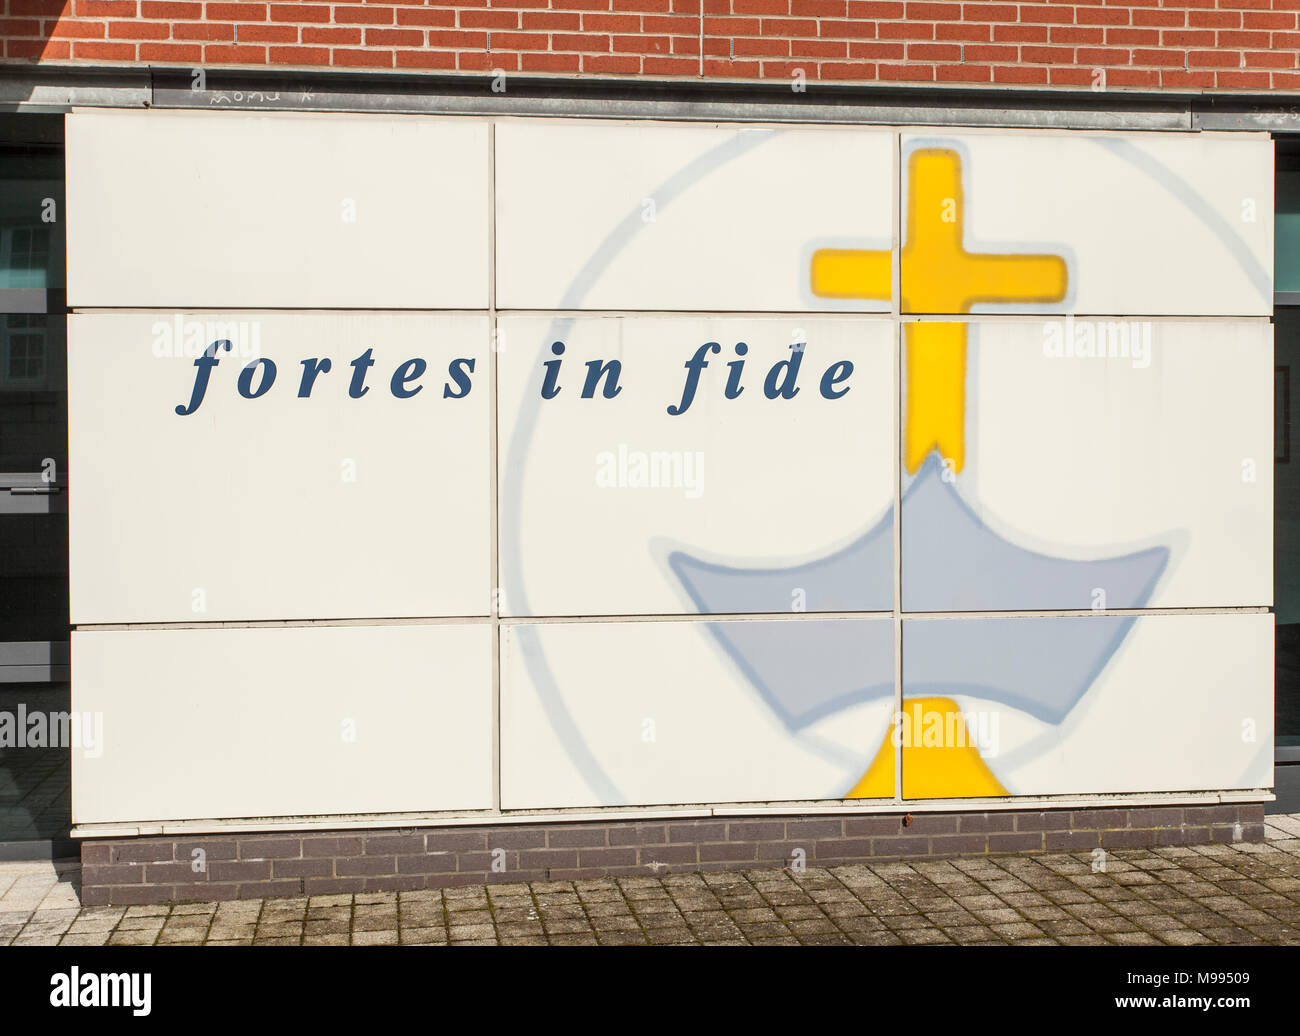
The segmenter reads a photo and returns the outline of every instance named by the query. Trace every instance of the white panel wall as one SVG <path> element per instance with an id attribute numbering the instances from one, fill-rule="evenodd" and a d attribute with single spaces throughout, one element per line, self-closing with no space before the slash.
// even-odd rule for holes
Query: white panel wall
<path id="1" fill-rule="evenodd" d="M 1264 321 L 1079 320 L 984 321 L 967 324 L 965 466 L 951 485 L 972 515 L 1005 544 L 1056 561 L 1081 562 L 1041 576 L 1035 586 L 1026 585 L 984 541 L 962 561 L 947 553 L 959 547 L 954 531 L 904 507 L 904 610 L 914 611 L 1040 608 L 1265 606 L 1272 603 L 1273 443 L 1272 326 Z M 1139 603 L 1132 599 L 1119 557 L 1160 553 L 1139 580 L 1151 588 Z M 930 567 L 947 567 L 947 574 L 920 579 Z M 969 564 L 969 578 L 958 578 L 954 569 Z"/>
<path id="2" fill-rule="evenodd" d="M 736 610 L 735 595 L 703 607 L 673 570 L 670 558 L 679 551 L 702 563 L 779 572 L 840 549 L 887 516 L 893 501 L 894 329 L 889 321 L 817 317 L 799 322 L 781 318 L 587 317 L 555 322 L 543 317 L 504 317 L 500 322 L 507 347 L 499 359 L 502 524 L 500 546 L 507 615 L 661 614 Z M 779 612 L 893 608 L 892 542 L 852 593 L 819 595 L 793 574 L 784 585 L 768 584 L 743 611 Z M 621 363 L 617 396 L 582 398 L 590 361 Z M 565 343 L 555 399 L 541 400 L 540 394 L 553 340 Z M 706 343 L 717 343 L 684 411 L 688 360 Z M 764 385 L 784 386 L 791 362 L 798 364 L 791 398 L 768 398 Z M 739 396 L 727 399 L 728 381 L 735 374 Z"/>
<path id="3" fill-rule="evenodd" d="M 753 620 L 520 624 L 504 628 L 502 639 L 502 808 L 692 803 L 839 798 L 859 781 L 886 736 L 893 703 L 893 629 L 889 619 Z"/>
<path id="4" fill-rule="evenodd" d="M 358 313 L 158 312 L 73 314 L 69 331 L 70 468 L 78 472 L 70 496 L 71 606 L 73 623 L 174 622 L 287 619 L 488 615 L 490 603 L 490 394 L 487 317 Z M 260 358 L 275 363 L 275 381 L 255 399 L 240 394 L 240 375 Z M 218 363 L 206 371 L 196 366 L 196 356 L 216 340 L 230 340 L 236 348 L 213 350 Z M 305 360 L 332 361 L 304 389 Z M 268 368 L 259 365 L 245 388 L 259 393 Z M 195 384 L 207 374 L 206 391 L 196 399 Z"/>
<path id="5" fill-rule="evenodd" d="M 483 308 L 488 297 L 488 131 L 484 122 L 423 117 L 114 111 L 77 112 L 67 123 L 68 299 L 72 306 Z"/>
<path id="6" fill-rule="evenodd" d="M 905 204 L 909 186 L 906 176 L 911 153 L 922 147 L 955 151 L 960 157 L 964 198 L 962 221 L 966 249 L 971 253 L 1052 254 L 1064 256 L 1072 269 L 1068 293 L 1060 303 L 1023 305 L 977 303 L 974 312 L 1071 312 L 1080 314 L 1189 315 L 1269 315 L 1272 311 L 1273 237 L 1273 143 L 1265 137 L 1207 133 L 1094 134 L 1078 132 L 1022 134 L 969 132 L 941 135 L 906 133 L 902 134 Z M 903 297 L 909 296 L 910 279 L 904 272 Z"/>
<path id="7" fill-rule="evenodd" d="M 497 125 L 498 303 L 504 308 L 679 310 L 803 310 L 811 307 L 807 262 L 814 247 L 889 248 L 892 237 L 893 133 L 874 129 L 776 128 L 564 120 L 507 120 Z M 888 302 L 863 300 L 814 307 L 887 312 Z"/>
<path id="8" fill-rule="evenodd" d="M 940 797 L 1258 789 L 1271 781 L 1271 615 L 1230 612 L 1271 603 L 1271 141 L 1257 135 L 968 132 L 945 136 L 883 128 L 750 127 L 578 120 L 88 112 L 68 119 L 72 590 L 74 708 L 104 713 L 106 751 L 76 762 L 74 808 L 77 823 L 342 813 L 803 801 L 869 794 L 889 804 L 925 766 Z M 999 715 L 1001 742 L 963 768 L 905 753 L 904 786 L 894 788 L 889 724 L 896 693 Z M 978 254 L 1057 256 L 1062 297 L 1025 303 L 1003 282 L 934 302 Z M 1146 356 L 1053 356 L 1048 330 L 1067 313 L 1150 325 Z M 208 320 L 256 325 L 253 351 L 221 353 L 195 408 L 196 353 L 159 335 Z M 912 155 L 929 148 L 958 169 L 951 194 L 913 213 Z M 798 395 L 767 398 L 767 371 L 799 356 Z M 618 394 L 582 390 L 588 363 L 621 363 Z M 276 382 L 263 394 L 239 389 L 242 367 L 261 358 L 275 362 Z M 690 408 L 677 415 L 695 352 L 712 341 Z M 830 253 L 851 263 L 830 292 L 813 271 Z M 822 392 L 824 373 L 850 360 L 846 395 Z M 447 371 L 459 358 L 476 362 L 464 399 Z M 370 350 L 364 394 L 352 393 L 353 361 Z M 333 363 L 304 391 L 304 359 Z M 938 315 L 920 335 L 898 309 Z M 945 315 L 966 320 L 958 337 L 934 330 Z M 743 393 L 727 398 L 727 380 L 741 358 Z M 921 256 L 919 227 L 948 244 Z M 666 456 L 669 485 L 642 482 Z M 907 467 L 918 442 L 932 480 Z M 964 462 L 945 468 L 955 436 Z"/>
<path id="9" fill-rule="evenodd" d="M 73 823 L 78 824 L 139 820 L 483 809 L 492 806 L 491 739 L 491 633 L 486 625 L 382 626 L 77 631 L 72 635 L 73 709 L 103 716 L 103 748 L 97 757 L 73 751 Z"/>
<path id="10" fill-rule="evenodd" d="M 1045 720 L 1029 703 L 1020 708 L 975 689 L 954 687 L 952 699 L 961 711 L 993 730 L 993 745 L 980 754 L 1009 794 L 1051 794 L 1163 792 L 1271 787 L 1273 780 L 1273 706 L 1272 695 L 1274 627 L 1271 614 L 1232 614 L 1147 615 L 1139 618 L 1088 692 L 1060 723 Z M 1105 621 L 1086 616 L 993 620 L 973 618 L 934 621 L 966 626 L 965 637 L 990 644 L 990 622 L 1005 621 L 1019 627 L 1003 660 L 1009 672 L 1043 662 L 1041 647 L 1051 625 Z M 905 661 L 904 710 L 915 695 Z M 920 622 L 906 622 L 904 630 L 904 658 L 908 657 L 908 643 Z M 1058 669 L 1074 660 L 1056 655 Z M 904 787 L 908 780 L 904 755 Z"/>

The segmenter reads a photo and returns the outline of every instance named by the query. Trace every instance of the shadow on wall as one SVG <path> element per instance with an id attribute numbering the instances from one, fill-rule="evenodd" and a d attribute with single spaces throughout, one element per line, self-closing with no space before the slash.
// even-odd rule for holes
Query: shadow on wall
<path id="1" fill-rule="evenodd" d="M 67 61 L 73 58 L 73 44 L 77 44 L 76 58 L 91 60 L 132 60 L 135 56 L 135 45 L 112 44 L 106 39 L 107 30 L 103 15 L 72 22 L 73 5 L 71 0 L 8 0 L 4 18 L 0 19 L 0 43 L 4 60 L 12 62 Z M 125 8 L 127 4 L 99 4 L 99 6 Z"/>

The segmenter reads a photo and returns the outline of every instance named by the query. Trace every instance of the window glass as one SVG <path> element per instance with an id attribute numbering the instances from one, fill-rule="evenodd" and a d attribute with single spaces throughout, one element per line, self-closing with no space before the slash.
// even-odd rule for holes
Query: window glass
<path id="1" fill-rule="evenodd" d="M 62 117 L 31 114 L 0 114 L 0 670 L 0 687 L 13 687 L 15 659 L 29 657 L 33 644 L 66 642 L 68 637 L 66 488 L 68 483 L 67 454 L 66 323 Z M 0 766 L 0 786 L 7 777 Z M 0 841 L 7 840 L 0 822 Z"/>
<path id="2" fill-rule="evenodd" d="M 62 156 L 6 147 L 0 149 L 0 182 L 4 183 L 0 196 L 0 289 L 63 289 L 65 264 L 62 223 Z"/>

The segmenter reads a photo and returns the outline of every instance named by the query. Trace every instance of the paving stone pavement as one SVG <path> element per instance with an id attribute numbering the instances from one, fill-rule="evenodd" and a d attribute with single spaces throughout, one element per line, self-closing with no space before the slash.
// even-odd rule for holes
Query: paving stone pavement
<path id="1" fill-rule="evenodd" d="M 970 858 L 805 870 L 765 870 L 465 887 L 442 890 L 334 895 L 228 902 L 81 909 L 76 896 L 77 862 L 0 863 L 0 945 L 310 945 L 459 944 L 469 945 L 776 944 L 1300 944 L 1300 814 L 1267 817 L 1266 842 L 1109 852 L 1099 872 L 1089 852 Z"/>

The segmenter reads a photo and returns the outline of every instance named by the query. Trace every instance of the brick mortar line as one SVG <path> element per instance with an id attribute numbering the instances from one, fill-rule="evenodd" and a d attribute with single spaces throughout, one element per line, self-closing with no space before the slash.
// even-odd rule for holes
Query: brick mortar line
<path id="1" fill-rule="evenodd" d="M 751 944 L 751 940 L 746 936 L 740 926 L 725 908 L 721 899 L 706 882 L 701 882 L 704 888 L 717 906 L 717 911 L 722 913 L 726 918 L 727 922 L 739 937 L 745 940 L 746 944 Z M 697 939 L 701 937 L 696 927 L 689 919 L 685 919 L 686 912 L 682 907 L 673 893 L 674 886 L 665 886 L 669 895 L 673 900 L 686 922 L 688 928 Z"/>
<path id="2" fill-rule="evenodd" d="M 652 929 L 646 925 L 641 913 L 637 908 L 636 903 L 646 901 L 633 899 L 623 887 L 622 879 L 615 879 L 621 891 L 630 910 L 647 945 L 658 945 L 653 943 L 650 934 Z M 661 883 L 660 887 L 664 888 L 665 894 L 672 904 L 683 924 L 689 931 L 689 926 L 682 914 L 680 909 L 671 895 Z"/>
<path id="3" fill-rule="evenodd" d="M 849 893 L 853 900 L 861 905 L 875 921 L 879 922 L 883 927 L 888 928 L 883 921 L 862 898 L 855 889 L 851 888 L 843 879 L 840 874 L 835 872 L 839 869 L 830 870 L 830 872 L 838 884 Z M 871 870 L 868 866 L 867 870 Z"/>
<path id="4" fill-rule="evenodd" d="M 1200 878 L 1205 882 L 1211 884 L 1222 893 L 1242 903 L 1243 907 L 1250 910 L 1257 910 L 1268 915 L 1277 923 L 1289 927 L 1293 927 L 1290 923 L 1277 916 L 1273 911 L 1264 907 L 1255 907 L 1246 902 L 1242 897 L 1223 888 L 1221 884 L 1212 879 Z M 1238 931 L 1244 926 L 1239 922 L 1233 921 L 1216 908 L 1202 906 L 1218 916 L 1223 917 L 1227 925 Z M 1256 867 L 1262 863 L 1255 860 L 1254 854 L 1247 853 L 1235 846 L 1231 846 L 1238 857 L 1242 858 L 1242 862 L 1249 862 Z M 1212 858 L 1220 854 L 1201 853 L 1201 846 L 1192 846 L 1201 855 Z M 1280 870 L 1269 864 L 1261 864 L 1275 870 Z M 1300 897 L 1295 897 L 1293 901 L 1300 905 Z M 1243 873 L 1234 867 L 1230 867 L 1237 874 Z M 1286 899 L 1285 893 L 1277 893 L 1270 888 L 1271 893 L 1283 895 Z M 1174 884 L 1169 881 L 1165 884 Z M 1285 875 L 1285 871 L 1279 873 Z M 1248 880 L 1256 880 L 1252 878 Z"/>
<path id="5" fill-rule="evenodd" d="M 906 906 L 909 910 L 892 913 L 876 913 L 866 901 L 860 899 L 886 930 L 903 945 L 910 945 L 903 933 L 908 930 L 893 919 L 900 919 L 908 913 L 920 913 L 916 906 L 894 882 L 890 877 L 880 871 L 879 867 L 895 865 L 893 864 L 880 864 L 878 865 L 868 865 L 867 869 L 881 883 L 896 903 Z M 899 860 L 901 866 L 911 866 Z"/>
<path id="6" fill-rule="evenodd" d="M 1003 895 L 990 886 L 976 874 L 958 867 L 959 870 L 978 886 L 984 890 L 984 894 L 990 895 L 1019 918 L 1020 923 L 1028 924 L 1039 934 L 1052 938 L 1056 937 L 1040 927 L 1040 923 L 1026 916 L 1021 908 L 1007 901 Z M 998 859 L 989 856 L 988 861 L 995 872 L 1000 872 L 1004 878 L 1014 879 L 1031 891 L 1035 890 L 1022 878 L 1002 867 Z M 1067 905 L 1056 903 L 1044 892 L 1037 893 L 1048 901 L 1051 905 L 1086 927 L 1090 928 L 1082 918 L 1073 916 L 1068 909 Z M 1074 882 L 1044 866 L 1043 869 L 1048 871 L 1055 877 L 1059 877 L 1095 901 L 1095 897 L 1087 890 L 1076 886 Z M 1073 854 L 1066 850 L 1061 853 L 1073 858 Z M 982 924 L 1003 923 L 1007 922 L 985 922 L 979 918 Z M 1004 938 L 1003 942 L 1010 941 Z M 999 937 L 1001 933 L 995 932 Z"/>
<path id="7" fill-rule="evenodd" d="M 733 908 L 729 908 L 724 901 L 722 896 L 715 891 L 714 886 L 705 881 L 706 885 L 718 901 L 720 907 L 740 934 L 746 945 L 754 946 L 763 941 L 752 936 L 746 931 L 743 923 L 734 917 Z M 765 902 L 766 900 L 745 871 L 737 871 L 736 876 L 739 884 L 743 884 L 748 890 Z M 771 909 L 770 903 L 767 909 Z"/>
<path id="8" fill-rule="evenodd" d="M 826 910 L 825 905 L 811 896 L 802 886 L 798 879 L 791 875 L 791 879 L 808 897 L 814 904 L 822 915 L 832 926 L 839 935 L 850 945 L 854 944 L 851 934 L 843 927 L 838 919 L 834 917 Z M 835 873 L 833 869 L 827 868 L 826 873 L 830 875 L 834 881 L 838 883 L 841 887 L 846 887 Z M 799 938 L 798 933 L 791 933 L 797 938 Z M 799 943 L 804 944 L 801 938 Z M 866 908 L 866 904 L 862 905 Z"/>
<path id="9" fill-rule="evenodd" d="M 683 899 L 689 900 L 688 893 L 693 893 L 697 898 L 700 892 L 696 886 L 672 885 L 665 881 L 664 886 L 666 893 L 678 912 L 687 930 L 697 942 L 704 942 L 708 922 L 693 920 L 688 914 L 709 914 L 721 912 L 726 916 L 721 906 L 721 901 L 711 890 L 707 890 L 709 896 L 716 907 L 699 905 L 700 899 L 695 899 L 695 905 L 688 907 L 683 904 Z M 727 916 L 727 924 L 739 934 L 739 927 Z"/>
<path id="10" fill-rule="evenodd" d="M 637 910 L 632 897 L 628 896 L 628 890 L 623 887 L 623 881 L 617 877 L 611 877 L 612 886 L 619 897 L 616 901 L 621 903 L 636 926 L 636 931 L 647 946 L 652 945 L 650 941 L 650 929 L 646 927 Z M 582 893 L 578 891 L 578 900 L 582 899 Z M 582 905 L 582 910 L 586 911 L 585 901 Z"/>
<path id="11" fill-rule="evenodd" d="M 743 883 L 748 891 L 758 898 L 773 915 L 780 924 L 785 928 L 786 934 L 798 938 L 789 929 L 785 921 L 775 909 L 773 905 L 763 893 L 761 889 L 754 883 L 747 872 L 742 870 L 737 873 L 738 883 Z M 745 933 L 746 942 L 751 946 L 767 941 L 762 938 L 752 937 Z M 732 918 L 734 924 L 740 927 L 741 923 Z M 730 911 L 727 916 L 731 917 Z"/>
<path id="12" fill-rule="evenodd" d="M 219 904 L 215 904 L 209 916 L 208 923 L 204 930 L 204 934 L 201 943 L 205 944 L 209 941 L 219 909 Z"/>
<path id="13" fill-rule="evenodd" d="M 637 926 L 637 929 L 645 940 L 647 945 L 654 945 L 651 941 L 650 930 L 646 925 L 640 913 L 635 906 L 635 901 L 628 893 L 628 888 L 624 886 L 624 878 L 615 878 L 614 880 Z"/>
<path id="14" fill-rule="evenodd" d="M 582 893 L 578 892 L 577 881 L 570 881 L 573 888 L 573 898 L 577 903 L 577 909 L 582 911 L 582 919 L 591 930 L 591 937 L 595 938 L 595 926 L 591 922 L 591 915 L 586 912 L 586 903 L 582 901 Z M 560 932 L 559 935 L 576 935 L 572 932 Z M 562 920 L 576 920 L 576 918 L 562 918 Z M 547 942 L 550 942 L 550 936 L 547 936 Z"/>
<path id="15" fill-rule="evenodd" d="M 1108 871 L 1102 871 L 1103 880 L 1095 885 L 1083 885 L 1072 879 L 1070 884 L 1091 896 L 1093 901 L 1109 907 L 1110 913 L 1120 916 L 1131 926 L 1162 942 L 1170 942 L 1161 934 L 1167 929 L 1151 929 L 1141 922 L 1141 918 L 1149 918 L 1152 913 L 1129 916 L 1124 914 L 1102 901 L 1100 895 L 1101 889 L 1113 889 L 1126 894 L 1134 900 L 1150 903 L 1157 909 L 1153 914 L 1172 920 L 1180 928 L 1187 927 L 1179 920 L 1177 915 L 1170 913 L 1169 902 L 1186 902 L 1189 898 L 1183 893 L 1179 893 L 1177 897 L 1165 897 L 1159 900 L 1145 896 L 1141 890 L 1162 882 L 1159 876 L 1155 874 L 1153 883 L 1128 885 L 1121 883 Z M 1128 863 L 1119 853 L 1112 853 L 1119 862 Z M 1145 868 L 1135 867 L 1130 864 L 1131 870 L 1147 872 Z M 1135 851 L 1153 851 L 1151 850 L 1131 850 Z"/>
<path id="16" fill-rule="evenodd" d="M 1160 875 L 1162 871 L 1171 869 L 1180 870 L 1176 864 L 1171 868 L 1150 869 L 1134 866 L 1134 869 L 1153 876 L 1156 881 L 1149 883 L 1139 883 L 1129 886 L 1121 886 L 1137 898 L 1156 907 L 1158 914 L 1181 924 L 1178 916 L 1170 911 L 1164 904 L 1176 897 L 1154 897 L 1144 894 L 1143 890 L 1158 885 L 1168 888 L 1174 888 L 1173 883 L 1166 882 Z M 1231 920 L 1213 908 L 1175 888 L 1178 893 L 1177 902 L 1195 902 L 1200 909 L 1208 910 L 1224 922 L 1220 927 L 1227 927 L 1237 930 L 1241 929 L 1240 924 Z M 1227 895 L 1226 891 L 1209 879 L 1200 878 L 1201 881 L 1211 884 L 1220 892 Z M 1149 932 L 1157 938 L 1162 938 L 1158 932 Z M 1114 885 L 1120 884 L 1111 878 Z M 1134 922 L 1141 928 L 1141 923 Z M 1137 852 L 1145 850 L 1131 850 Z"/>
<path id="17" fill-rule="evenodd" d="M 1024 913 L 1024 909 L 1009 902 L 1000 894 L 981 881 L 975 874 L 962 869 L 959 865 L 960 860 L 946 861 L 955 873 L 961 877 L 962 883 L 969 882 L 976 887 L 983 890 L 982 895 L 990 895 L 1005 908 L 1011 910 L 1020 920 L 1050 938 L 1052 934 L 1042 930 L 1040 920 L 1031 919 Z M 1059 904 L 1055 904 L 1046 894 L 1028 885 L 1024 879 L 1002 868 L 1004 874 L 1021 882 L 1042 898 L 1053 908 L 1062 909 Z M 1060 878 L 1039 862 L 1036 857 L 1031 856 L 1023 858 L 1038 863 L 1038 868 L 1050 878 Z M 930 878 L 931 882 L 944 891 L 946 895 L 960 906 L 960 901 L 941 884 Z M 972 916 L 977 924 L 988 926 L 992 932 L 991 923 L 983 921 L 968 908 L 961 908 Z M 1010 943 L 1012 940 L 998 932 L 992 931 L 1003 943 Z M 990 863 L 998 867 L 998 860 L 992 857 Z"/>
<path id="18" fill-rule="evenodd" d="M 841 936 L 851 945 L 853 941 L 852 935 L 844 926 L 839 918 L 832 915 L 827 908 L 829 904 L 834 904 L 837 900 L 829 900 L 824 903 L 808 893 L 813 902 Z M 834 869 L 827 869 L 826 873 L 831 879 L 835 886 L 846 891 L 854 902 L 869 910 L 847 887 Z M 820 886 L 824 889 L 828 886 Z M 801 882 L 799 887 L 803 887 Z"/>
<path id="19" fill-rule="evenodd" d="M 941 927 L 931 919 L 914 897 L 921 894 L 917 891 L 905 887 L 896 889 L 898 895 L 920 916 L 926 921 L 927 925 L 939 931 L 949 942 L 953 941 Z M 910 861 L 900 861 L 916 879 L 925 883 L 930 889 L 942 894 L 949 899 L 954 898 L 927 875 L 917 870 Z M 987 929 L 1003 943 L 1009 942 L 1001 933 L 993 930 L 992 925 L 1006 922 L 985 922 L 978 918 L 970 909 L 965 910 L 971 914 L 979 924 Z M 906 944 L 910 944 L 903 934 L 907 929 L 890 925 L 890 929 Z M 877 877 L 889 884 L 889 879 L 885 875 L 877 873 Z M 1009 904 L 1003 902 L 1003 906 L 1009 908 Z"/>
<path id="20" fill-rule="evenodd" d="M 527 885 L 529 892 L 529 898 L 533 905 L 532 907 L 533 911 L 537 916 L 538 924 L 542 931 L 542 935 L 549 947 L 551 934 L 548 930 L 543 911 L 534 882 L 529 882 Z"/>
<path id="21" fill-rule="evenodd" d="M 497 922 L 497 907 L 491 894 L 492 884 L 484 885 L 484 896 L 491 921 L 495 940 L 500 945 L 500 938 L 499 931 L 501 923 L 518 923 L 516 922 Z M 446 928 L 448 935 L 448 942 L 450 945 L 450 925 Z M 441 890 L 442 894 L 441 898 L 445 901 L 445 890 Z"/>
<path id="22" fill-rule="evenodd" d="M 1228 917 L 1217 907 L 1208 906 L 1202 899 L 1212 897 L 1202 897 L 1195 900 L 1199 908 L 1208 911 L 1225 922 L 1221 927 L 1226 927 L 1236 932 L 1248 931 L 1241 922 Z M 1224 897 L 1230 898 L 1241 904 L 1243 909 L 1253 910 L 1258 908 L 1253 907 L 1235 894 L 1223 888 L 1221 881 L 1234 879 L 1214 879 L 1197 874 L 1198 881 L 1211 885 Z M 1240 874 L 1237 868 L 1228 866 L 1222 862 L 1222 854 L 1213 854 L 1202 852 L 1200 846 L 1191 846 L 1197 854 L 1211 860 L 1220 859 L 1220 866 L 1230 870 L 1235 874 Z M 1172 887 L 1173 883 L 1166 881 L 1158 871 L 1156 875 L 1158 881 L 1168 887 Z M 1184 893 L 1184 899 L 1189 898 Z M 1170 868 L 1161 868 L 1162 871 Z"/>
<path id="23" fill-rule="evenodd" d="M 1133 928 L 1141 929 L 1140 925 L 1101 900 L 1095 890 L 1086 885 L 1082 885 L 1067 875 L 1058 875 L 1073 888 L 1090 897 L 1090 903 L 1085 905 L 1099 905 L 1104 907 L 1112 919 L 1123 922 Z M 1104 937 L 1114 933 L 1104 933 L 1099 931 L 1090 924 L 1085 916 L 1076 915 L 1068 908 L 1084 904 L 1057 904 L 1043 893 L 1038 893 L 1054 906 L 1097 934 Z M 990 888 L 989 892 L 994 895 L 1008 907 L 1019 915 L 1022 920 L 1049 937 L 1052 933 L 1041 930 L 1039 922 L 1030 919 L 1021 908 L 1007 901 L 1004 896 Z M 990 860 L 996 868 L 1009 878 L 1016 880 L 1032 892 L 1036 891 L 1033 885 L 1020 876 L 1009 870 L 1001 859 Z M 1091 860 L 1091 853 L 1085 858 L 1079 860 L 1079 854 L 1067 851 L 1065 855 L 1090 868 Z M 1103 871 L 1112 888 L 1121 892 L 1130 892 L 1127 888 L 1121 886 L 1109 875 Z M 1043 870 L 1051 870 L 1044 866 Z M 1089 873 L 1099 873 L 1090 870 Z"/>
<path id="24" fill-rule="evenodd" d="M 732 909 L 727 906 L 723 899 L 708 882 L 704 880 L 703 884 L 718 903 L 719 908 L 727 918 L 729 922 L 736 930 L 739 936 L 743 940 L 745 945 L 751 946 L 755 945 L 755 940 L 746 932 L 742 923 L 734 917 Z M 747 873 L 741 872 L 741 879 L 752 888 L 752 884 Z"/>
<path id="25" fill-rule="evenodd" d="M 788 883 L 799 890 L 803 897 L 814 906 L 827 922 L 831 923 L 831 927 L 835 929 L 836 933 L 852 944 L 853 940 L 841 925 L 840 922 L 827 913 L 822 904 L 815 900 L 805 887 L 805 883 L 807 872 L 806 870 L 802 875 L 797 875 L 792 871 L 784 871 L 787 876 Z M 807 945 L 802 936 L 791 928 L 789 920 L 781 917 L 780 911 L 774 908 L 774 912 L 794 938 L 800 941 L 800 945 Z M 819 871 L 825 871 L 829 874 L 834 874 L 828 866 L 827 868 L 818 868 Z M 786 906 L 790 906 L 789 902 Z M 864 902 L 862 906 L 866 906 Z"/>
<path id="26" fill-rule="evenodd" d="M 908 867 L 917 878 L 926 882 L 929 888 L 960 907 L 960 903 L 941 883 L 937 882 L 928 874 L 919 870 L 909 862 Z M 905 891 L 900 891 L 900 895 L 924 917 L 929 924 L 939 930 L 951 942 L 951 938 L 940 924 L 932 919 L 926 909 Z M 1006 922 L 984 922 L 969 909 L 961 906 L 964 912 L 970 914 L 976 923 L 986 928 L 1000 941 L 1005 944 L 1010 941 L 1001 933 L 993 930 L 991 925 Z M 956 867 L 954 862 L 953 869 L 980 888 L 984 888 L 987 895 L 993 892 L 988 889 L 970 875 Z M 1023 922 L 1033 924 L 1021 915 L 1018 911 L 995 894 L 995 898 L 1007 908 L 1018 914 Z M 878 875 L 883 880 L 888 880 L 882 875 Z"/>

